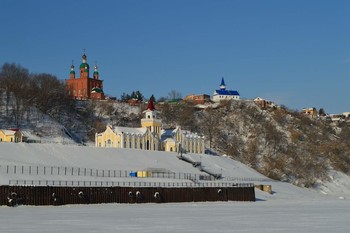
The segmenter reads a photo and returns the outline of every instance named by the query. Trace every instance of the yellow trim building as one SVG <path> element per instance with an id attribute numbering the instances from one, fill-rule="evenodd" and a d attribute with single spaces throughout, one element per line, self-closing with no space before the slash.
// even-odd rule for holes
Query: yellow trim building
<path id="1" fill-rule="evenodd" d="M 1 129 L 0 132 L 0 142 L 23 142 L 23 135 L 20 130 L 7 130 Z"/>
<path id="2" fill-rule="evenodd" d="M 199 136 L 196 134 L 189 131 L 182 130 L 178 127 L 175 129 L 169 129 L 165 130 L 161 128 L 162 122 L 158 117 L 158 113 L 154 108 L 153 103 L 150 99 L 148 109 L 143 112 L 144 116 L 141 120 L 141 128 L 117 127 L 107 126 L 105 131 L 101 133 L 97 133 L 95 136 L 95 147 L 105 147 L 126 148 L 130 149 L 153 150 L 157 151 L 159 150 L 171 152 L 179 152 L 179 151 L 192 153 L 205 154 L 205 142 L 204 137 Z"/>

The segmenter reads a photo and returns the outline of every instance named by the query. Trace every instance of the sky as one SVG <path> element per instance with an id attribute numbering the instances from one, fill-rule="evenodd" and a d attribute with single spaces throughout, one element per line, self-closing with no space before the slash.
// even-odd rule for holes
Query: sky
<path id="1" fill-rule="evenodd" d="M 50 73 L 62 80 L 69 78 L 70 67 L 73 61 L 77 73 L 85 49 L 91 73 L 94 65 L 98 64 L 100 77 L 103 81 L 104 93 L 119 98 L 123 94 L 138 90 L 148 99 L 153 93 L 156 98 L 167 97 L 170 91 L 175 90 L 184 97 L 190 94 L 212 94 L 218 87 L 223 76 L 228 89 L 239 91 L 242 99 L 252 99 L 259 96 L 290 108 L 299 110 L 310 107 L 323 108 L 328 113 L 339 113 L 350 111 L 350 102 L 347 97 L 350 83 L 350 32 L 347 27 L 350 23 L 350 1 L 296 0 L 292 1 L 268 0 L 264 1 L 256 0 L 179 0 L 175 1 L 163 0 L 137 0 L 121 1 L 117 0 L 85 1 L 9 0 L 0 0 L 0 65 L 7 63 L 16 63 L 34 73 Z"/>

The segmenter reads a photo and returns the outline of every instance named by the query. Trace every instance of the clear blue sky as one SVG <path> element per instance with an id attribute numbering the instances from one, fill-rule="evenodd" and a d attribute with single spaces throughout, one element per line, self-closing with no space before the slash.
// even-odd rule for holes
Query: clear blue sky
<path id="1" fill-rule="evenodd" d="M 176 90 L 183 95 L 205 93 L 212 95 L 224 76 L 228 89 L 238 90 L 243 98 L 254 98 L 258 96 L 269 99 L 293 109 L 308 107 L 324 108 L 328 113 L 339 113 L 350 110 L 349 88 L 350 84 L 350 1 L 294 0 L 287 1 L 275 0 L 210 0 L 182 0 L 170 1 L 164 0 L 92 1 L 4 0 L 0 2 L 0 65 L 6 62 L 17 63 L 35 73 L 51 73 L 61 79 L 68 79 L 72 60 L 79 67 L 84 47 L 91 68 L 97 62 L 105 93 L 119 98 L 123 92 L 128 93 L 134 90 L 139 90 L 148 98 L 152 93 L 157 98 L 168 95 L 171 90 Z"/>

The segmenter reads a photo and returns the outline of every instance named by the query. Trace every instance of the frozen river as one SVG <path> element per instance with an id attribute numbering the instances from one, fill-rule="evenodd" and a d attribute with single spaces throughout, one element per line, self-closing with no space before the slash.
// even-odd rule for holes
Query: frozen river
<path id="1" fill-rule="evenodd" d="M 305 232 L 330 233 L 345 233 L 350 231 L 350 201 L 333 199 L 304 200 L 273 200 L 252 202 L 184 203 L 160 204 L 117 204 L 64 206 L 56 207 L 44 207 L 22 206 L 16 208 L 0 207 L 0 233 L 12 232 L 23 233 L 54 232 L 77 233 L 118 232 L 122 233 L 147 232 L 157 233 L 164 232 L 211 232 L 257 232 L 262 233 L 267 232 L 300 233 Z"/>

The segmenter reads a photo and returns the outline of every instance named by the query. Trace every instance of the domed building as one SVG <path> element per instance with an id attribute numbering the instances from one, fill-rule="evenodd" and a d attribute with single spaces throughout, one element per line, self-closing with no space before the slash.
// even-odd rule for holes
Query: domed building
<path id="1" fill-rule="evenodd" d="M 82 57 L 82 62 L 79 67 L 80 77 L 77 78 L 75 74 L 74 65 L 71 66 L 70 77 L 69 79 L 66 79 L 66 83 L 67 93 L 71 98 L 84 100 L 88 99 L 101 100 L 105 99 L 103 88 L 103 80 L 99 80 L 99 74 L 97 65 L 95 65 L 92 79 L 89 75 L 90 71 L 90 67 L 87 61 L 87 57 L 85 52 Z"/>

